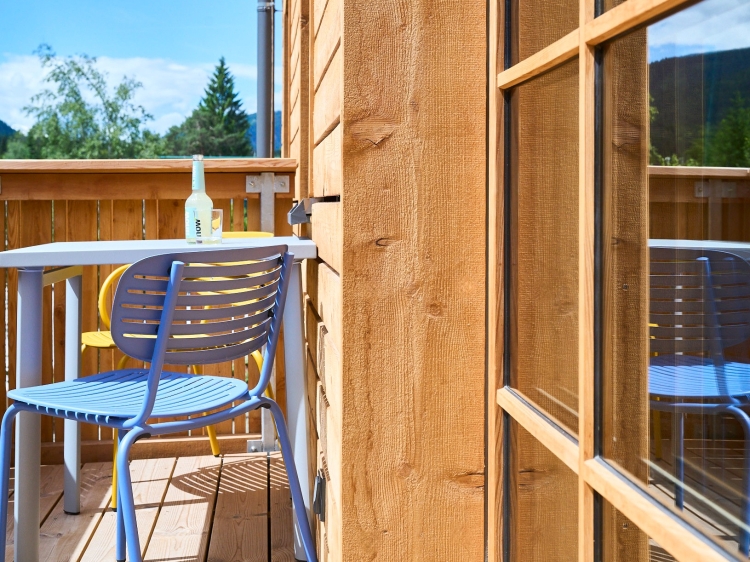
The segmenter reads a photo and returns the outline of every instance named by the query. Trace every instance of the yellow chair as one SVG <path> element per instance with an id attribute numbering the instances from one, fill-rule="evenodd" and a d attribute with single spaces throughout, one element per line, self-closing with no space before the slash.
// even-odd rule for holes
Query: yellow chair
<path id="1" fill-rule="evenodd" d="M 117 349 L 109 330 L 111 320 L 109 310 L 110 297 L 120 278 L 130 264 L 126 264 L 117 268 L 109 274 L 102 285 L 98 297 L 98 308 L 101 320 L 108 330 L 95 331 L 82 333 L 81 353 L 83 354 L 87 348 L 108 349 Z M 273 237 L 272 233 L 256 231 L 243 232 L 236 231 L 223 233 L 222 238 L 258 238 Z M 219 443 L 213 426 L 206 426 L 212 454 L 218 457 L 220 453 Z M 115 510 L 117 506 L 117 496 L 116 489 L 117 479 L 116 462 L 113 461 L 112 492 L 110 507 Z M 260 371 L 263 360 L 261 352 L 257 351 L 252 355 Z M 118 432 L 114 429 L 113 458 L 116 459 L 118 444 Z M 126 354 L 118 362 L 117 369 L 123 369 L 129 358 Z M 198 366 L 190 366 L 193 373 L 197 375 L 203 374 L 202 368 Z M 269 386 L 267 393 L 272 400 L 274 398 Z"/>

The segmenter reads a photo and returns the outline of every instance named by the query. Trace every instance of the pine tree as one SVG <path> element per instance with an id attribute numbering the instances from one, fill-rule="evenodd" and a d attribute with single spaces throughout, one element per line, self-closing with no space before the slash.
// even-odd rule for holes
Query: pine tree
<path id="1" fill-rule="evenodd" d="M 214 71 L 213 75 L 198 106 L 188 118 L 179 126 L 172 127 L 167 134 L 167 141 L 171 152 L 182 155 L 197 154 L 216 156 L 253 156 L 253 151 L 247 136 L 249 125 L 248 117 L 242 107 L 234 88 L 234 80 L 222 56 Z"/>

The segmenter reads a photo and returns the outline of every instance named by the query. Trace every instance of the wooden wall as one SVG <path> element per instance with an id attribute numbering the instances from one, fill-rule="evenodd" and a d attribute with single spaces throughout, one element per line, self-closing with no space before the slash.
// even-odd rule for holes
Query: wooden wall
<path id="1" fill-rule="evenodd" d="M 318 243 L 319 259 L 306 263 L 308 395 L 317 456 L 310 461 L 310 472 L 322 471 L 327 481 L 325 523 L 316 522 L 321 560 L 484 560 L 484 414 L 486 137 L 486 16 L 483 4 L 438 5 L 426 0 L 372 3 L 361 0 L 287 0 L 289 49 L 285 62 L 291 67 L 288 89 L 294 99 L 295 73 L 308 74 L 309 114 L 300 124 L 298 136 L 307 127 L 308 156 L 299 154 L 299 194 L 318 197 L 339 195 L 340 201 L 313 204 L 312 223 L 297 230 Z M 294 140 L 296 102 L 290 101 L 286 115 L 289 128 L 288 154 L 294 158 L 305 142 Z M 297 71 L 294 40 L 307 25 L 309 57 Z M 293 14 L 310 14 L 302 24 Z"/>

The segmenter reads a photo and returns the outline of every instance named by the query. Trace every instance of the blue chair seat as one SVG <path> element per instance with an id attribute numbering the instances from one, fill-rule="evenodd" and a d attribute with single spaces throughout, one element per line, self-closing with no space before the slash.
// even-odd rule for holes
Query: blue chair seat
<path id="1" fill-rule="evenodd" d="M 729 361 L 725 361 L 723 378 L 726 382 L 726 388 L 722 389 L 719 385 L 721 378 L 717 368 L 709 358 L 689 355 L 662 355 L 651 358 L 649 369 L 649 393 L 654 396 L 667 397 L 698 398 L 721 398 L 750 395 L 750 364 Z"/>
<path id="2" fill-rule="evenodd" d="M 141 410 L 147 389 L 148 371 L 143 369 L 127 369 L 107 372 L 74 380 L 15 390 L 8 393 L 8 397 L 15 401 L 43 408 L 118 419 L 128 419 L 137 416 Z M 237 379 L 209 376 L 197 376 L 189 374 L 163 371 L 159 380 L 155 403 L 151 417 L 181 416 L 201 413 L 226 406 L 234 401 L 248 397 L 248 388 L 245 382 Z"/>

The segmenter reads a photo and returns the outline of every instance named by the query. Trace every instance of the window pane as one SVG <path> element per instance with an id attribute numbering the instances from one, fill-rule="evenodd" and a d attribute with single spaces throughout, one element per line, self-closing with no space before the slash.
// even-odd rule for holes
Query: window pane
<path id="1" fill-rule="evenodd" d="M 748 450 L 750 376 L 750 88 L 750 1 L 707 0 L 604 45 L 602 56 L 601 228 L 601 291 L 602 453 L 667 504 L 678 508 L 690 522 L 734 554 L 750 542 L 750 513 L 743 510 L 748 488 Z"/>
<path id="2" fill-rule="evenodd" d="M 578 480 L 576 474 L 515 421 L 511 419 L 511 454 L 509 475 L 510 481 L 510 509 L 509 522 L 511 558 L 512 562 L 566 562 L 577 559 L 577 532 Z"/>
<path id="3" fill-rule="evenodd" d="M 675 562 L 675 558 L 662 548 L 606 500 L 602 500 L 603 504 L 602 515 L 602 562 Z"/>
<path id="4" fill-rule="evenodd" d="M 510 9 L 511 21 L 511 63 L 515 64 L 529 57 L 577 28 L 579 23 L 579 5 L 578 0 L 559 0 L 552 2 L 545 0 L 514 0 Z"/>
<path id="5" fill-rule="evenodd" d="M 511 384 L 575 435 L 578 427 L 577 321 L 578 146 L 578 63 L 576 59 L 515 88 L 511 95 L 511 212 L 511 323 L 510 330 Z"/>

